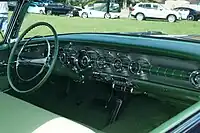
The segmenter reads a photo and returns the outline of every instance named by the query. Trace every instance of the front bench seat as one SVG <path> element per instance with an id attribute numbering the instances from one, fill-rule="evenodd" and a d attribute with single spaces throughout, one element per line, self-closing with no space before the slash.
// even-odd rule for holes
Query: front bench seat
<path id="1" fill-rule="evenodd" d="M 86 127 L 82 125 L 68 119 L 64 118 L 45 110 L 26 102 L 4 93 L 0 92 L 0 132 L 3 133 L 100 133 L 100 131 L 94 130 Z"/>

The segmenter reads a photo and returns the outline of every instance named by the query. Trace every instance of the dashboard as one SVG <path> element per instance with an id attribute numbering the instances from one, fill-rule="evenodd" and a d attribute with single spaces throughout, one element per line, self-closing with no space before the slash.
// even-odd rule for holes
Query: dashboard
<path id="1" fill-rule="evenodd" d="M 142 53 L 142 48 L 141 50 L 128 48 L 122 46 L 117 48 L 117 47 L 107 46 L 104 44 L 100 45 L 92 44 L 94 43 L 74 42 L 70 41 L 61 46 L 59 52 L 59 56 L 58 58 L 63 68 L 69 69 L 73 72 L 79 75 L 80 80 L 94 80 L 113 84 L 119 86 L 118 90 L 119 89 L 127 89 L 123 91 L 127 91 L 132 92 L 135 86 L 137 85 L 134 81 L 139 80 L 146 81 L 164 85 L 171 86 L 199 91 L 200 85 L 200 71 L 198 71 L 198 67 L 200 64 L 197 62 L 189 60 L 184 60 L 163 56 L 157 56 L 152 54 L 148 54 Z"/>
<path id="2" fill-rule="evenodd" d="M 56 65 L 53 74 L 70 77 L 77 82 L 83 82 L 87 80 L 90 80 L 107 83 L 117 90 L 133 93 L 135 90 L 145 92 L 157 93 L 169 95 L 178 98 L 191 99 L 196 101 L 200 99 L 199 93 L 200 91 L 200 63 L 197 59 L 196 53 L 199 53 L 200 49 L 197 45 L 193 43 L 189 44 L 186 42 L 156 39 L 145 39 L 122 36 L 118 37 L 115 35 L 109 38 L 108 35 L 98 35 L 98 37 L 93 34 L 89 35 L 71 35 L 59 36 L 60 45 L 59 48 L 59 52 Z M 41 59 L 44 55 L 45 43 L 40 43 L 41 40 L 26 47 L 24 56 L 30 56 L 37 55 Z"/>

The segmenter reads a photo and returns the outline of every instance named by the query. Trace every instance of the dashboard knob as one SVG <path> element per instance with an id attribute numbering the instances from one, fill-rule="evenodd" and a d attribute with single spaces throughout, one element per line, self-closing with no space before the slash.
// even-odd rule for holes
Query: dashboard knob
<path id="1" fill-rule="evenodd" d="M 66 63 L 67 59 L 65 52 L 64 54 L 63 52 L 60 56 L 60 62 L 64 64 Z"/>
<path id="2" fill-rule="evenodd" d="M 80 66 L 84 68 L 88 66 L 89 64 L 89 58 L 87 56 L 83 56 L 81 60 L 80 61 Z"/>

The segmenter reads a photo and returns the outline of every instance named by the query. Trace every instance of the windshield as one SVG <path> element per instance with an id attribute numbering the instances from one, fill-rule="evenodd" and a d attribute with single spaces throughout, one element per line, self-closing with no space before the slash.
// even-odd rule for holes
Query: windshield
<path id="1" fill-rule="evenodd" d="M 199 35 L 200 17 L 200 5 L 196 2 L 191 3 L 187 1 L 168 1 L 156 3 L 146 2 L 136 2 L 129 0 L 107 0 L 103 1 L 97 0 L 80 1 L 76 0 L 72 1 L 60 0 L 59 1 L 53 0 L 36 0 L 31 3 L 27 11 L 24 21 L 20 30 L 20 34 L 27 28 L 31 25 L 37 22 L 44 21 L 49 23 L 54 26 L 58 34 L 72 33 L 91 32 L 100 32 L 109 33 L 113 32 L 122 33 L 156 31 L 161 32 L 165 34 L 172 35 Z M 2 36 L 6 30 L 7 23 L 9 22 L 9 16 L 11 16 L 16 4 L 15 2 L 8 2 L 8 7 L 9 11 L 7 16 L 7 10 L 4 2 L 0 2 L 1 21 L 0 25 Z M 51 34 L 49 31 L 42 28 L 38 28 L 29 36 L 34 36 L 38 33 L 45 36 Z M 200 40 L 200 37 L 192 37 L 196 40 Z M 172 9 L 176 8 L 176 10 Z"/>

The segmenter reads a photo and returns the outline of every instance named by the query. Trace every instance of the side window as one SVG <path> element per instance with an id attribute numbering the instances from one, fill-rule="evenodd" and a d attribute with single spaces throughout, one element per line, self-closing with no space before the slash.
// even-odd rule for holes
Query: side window
<path id="1" fill-rule="evenodd" d="M 97 11 L 101 11 L 105 8 L 101 6 L 97 6 L 93 8 L 93 9 Z"/>
<path id="2" fill-rule="evenodd" d="M 65 6 L 63 5 L 59 5 L 61 4 L 57 5 L 57 7 L 62 8 Z"/>
<path id="3" fill-rule="evenodd" d="M 153 5 L 153 9 L 158 9 L 158 5 Z"/>
<path id="4" fill-rule="evenodd" d="M 95 5 L 93 4 L 89 4 L 88 7 L 93 7 Z"/>
<path id="5" fill-rule="evenodd" d="M 105 7 L 101 9 L 101 11 L 106 12 L 107 11 L 107 7 Z M 110 9 L 110 12 L 112 12 L 112 9 Z"/>
<path id="6" fill-rule="evenodd" d="M 32 7 L 36 7 L 37 6 L 33 4 L 29 5 Z"/>
<path id="7" fill-rule="evenodd" d="M 141 5 L 138 5 L 138 7 L 143 7 L 143 4 L 139 4 Z"/>
<path id="8" fill-rule="evenodd" d="M 51 4 L 53 5 L 47 5 L 50 7 L 55 7 L 55 5 Z"/>
<path id="9" fill-rule="evenodd" d="M 151 4 L 145 4 L 144 7 L 148 9 L 151 9 Z"/>
<path id="10" fill-rule="evenodd" d="M 120 12 L 120 7 L 118 6 L 113 6 L 110 8 L 110 12 Z"/>
<path id="11" fill-rule="evenodd" d="M 180 9 L 176 9 L 178 8 L 174 9 L 176 11 L 180 11 Z"/>
<path id="12" fill-rule="evenodd" d="M 94 10 L 99 11 L 106 11 L 107 9 L 107 8 L 106 4 L 101 4 L 103 5 L 94 6 Z M 111 7 L 110 6 L 110 8 L 111 8 Z"/>

